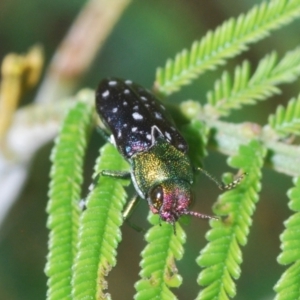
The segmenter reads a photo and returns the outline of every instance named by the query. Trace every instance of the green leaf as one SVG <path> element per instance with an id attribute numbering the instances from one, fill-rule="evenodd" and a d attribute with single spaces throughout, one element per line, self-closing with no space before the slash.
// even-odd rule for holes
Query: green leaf
<path id="1" fill-rule="evenodd" d="M 80 101 L 75 103 L 68 113 L 61 128 L 51 155 L 51 159 L 53 163 L 50 175 L 51 178 L 49 196 L 49 201 L 47 207 L 48 219 L 47 226 L 50 230 L 49 239 L 49 253 L 47 257 L 47 263 L 45 271 L 48 277 L 48 286 L 47 299 L 71 299 L 71 284 L 72 268 L 76 251 L 76 246 L 78 238 L 79 203 L 81 191 L 83 161 L 88 138 L 91 131 L 93 106 L 84 100 L 91 98 L 91 93 L 86 91 L 86 94 L 80 93 L 77 98 Z"/>
<path id="2" fill-rule="evenodd" d="M 252 222 L 252 217 L 258 197 L 258 193 L 260 189 L 261 170 L 266 152 L 265 148 L 257 141 L 254 140 L 247 145 L 242 145 L 239 150 L 239 153 L 230 160 L 231 167 L 239 168 L 248 173 L 243 182 L 233 190 L 228 191 L 222 194 L 219 199 L 214 208 L 215 214 L 219 216 L 227 216 L 222 220 L 213 220 L 209 222 L 212 228 L 207 234 L 206 237 L 209 242 L 206 247 L 202 250 L 197 260 L 199 266 L 204 267 L 198 278 L 198 283 L 203 286 L 207 286 L 199 293 L 197 299 L 228 299 L 235 296 L 236 292 L 236 288 L 233 279 L 238 279 L 241 272 L 240 265 L 242 261 L 242 255 L 240 247 L 246 244 L 250 226 Z"/>
<path id="3" fill-rule="evenodd" d="M 272 0 L 255 6 L 246 14 L 242 14 L 236 19 L 231 19 L 225 22 L 214 31 L 209 31 L 204 38 L 193 43 L 189 51 L 185 49 L 176 55 L 173 60 L 169 59 L 164 68 L 158 68 L 156 75 L 155 89 L 163 94 L 168 95 L 178 90 L 184 85 L 188 84 L 194 79 L 207 70 L 213 70 L 218 66 L 224 64 L 228 58 L 235 56 L 243 51 L 247 50 L 247 45 L 257 41 L 267 36 L 271 30 L 281 28 L 300 16 L 300 4 L 299 0 Z"/>
<path id="4" fill-rule="evenodd" d="M 300 135 L 300 94 L 297 99 L 294 98 L 289 101 L 287 107 L 285 108 L 281 105 L 277 107 L 275 115 L 270 115 L 268 122 L 271 128 L 277 132 L 280 136 L 287 136 L 291 134 Z"/>
<path id="5" fill-rule="evenodd" d="M 277 283 L 274 288 L 277 293 L 276 300 L 291 300 L 300 299 L 300 249 L 299 245 L 300 237 L 300 230 L 299 232 L 300 224 L 300 177 L 294 179 L 295 188 L 294 187 L 288 191 L 288 196 L 290 199 L 289 205 L 290 209 L 297 212 L 293 215 L 284 223 L 286 228 L 281 236 L 280 235 L 282 253 L 279 255 L 278 260 L 279 263 L 284 265 L 293 263 L 283 274 Z"/>
<path id="6" fill-rule="evenodd" d="M 183 255 L 183 245 L 186 239 L 185 233 L 178 222 L 176 224 L 176 234 L 175 236 L 173 226 L 164 222 L 160 226 L 159 221 L 159 216 L 150 213 L 148 219 L 154 226 L 146 233 L 146 240 L 148 244 L 142 253 L 141 269 L 140 276 L 141 278 L 135 285 L 137 292 L 134 299 L 138 300 L 149 299 L 157 299 L 164 300 L 177 299 L 175 295 L 170 290 L 171 287 L 177 287 L 182 283 L 182 278 L 179 274 L 174 261 L 181 259 Z"/>
<path id="7" fill-rule="evenodd" d="M 266 56 L 260 61 L 256 70 L 250 79 L 250 64 L 246 61 L 240 66 L 236 67 L 234 74 L 234 78 L 232 79 L 228 72 L 224 72 L 220 80 L 216 81 L 214 88 L 214 90 L 207 93 L 207 99 L 209 104 L 213 107 L 215 115 L 221 115 L 225 116 L 229 114 L 230 110 L 234 109 L 238 109 L 243 105 L 255 104 L 259 100 L 264 100 L 272 95 L 280 93 L 280 89 L 274 85 L 291 82 L 297 79 L 300 74 L 300 48 L 296 48 L 296 49 L 287 53 L 282 60 L 278 62 L 277 54 L 274 52 Z M 205 109 L 211 112 L 212 108 L 206 106 Z"/>
<path id="8" fill-rule="evenodd" d="M 123 222 L 122 212 L 126 199 L 126 194 L 124 187 L 130 181 L 104 176 L 99 176 L 97 185 L 87 198 L 86 209 L 83 213 L 80 220 L 78 250 L 74 266 L 72 299 L 108 299 L 111 297 L 103 291 L 108 288 L 105 278 L 112 267 L 116 265 L 116 249 L 121 239 L 120 227 Z M 100 151 L 101 154 L 96 165 L 95 174 L 97 175 L 102 170 L 113 170 L 128 171 L 129 167 L 113 145 L 107 143 Z"/>
<path id="9" fill-rule="evenodd" d="M 189 148 L 188 155 L 190 159 L 193 166 L 202 166 L 202 160 L 207 154 L 207 152 L 205 148 L 207 144 L 208 129 L 204 123 L 197 120 L 192 120 L 189 124 L 182 126 L 181 131 L 189 146 Z"/>

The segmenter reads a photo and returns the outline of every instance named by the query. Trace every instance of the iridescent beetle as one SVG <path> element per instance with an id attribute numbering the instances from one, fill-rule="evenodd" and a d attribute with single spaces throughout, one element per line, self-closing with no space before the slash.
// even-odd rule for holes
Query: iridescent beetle
<path id="1" fill-rule="evenodd" d="M 185 140 L 176 128 L 172 119 L 167 112 L 165 107 L 155 97 L 152 93 L 139 85 L 128 80 L 123 80 L 111 77 L 100 82 L 96 94 L 96 109 L 103 123 L 111 133 L 110 140 L 132 167 L 130 173 L 105 170 L 101 171 L 101 175 L 111 176 L 121 178 L 127 178 L 131 176 L 135 189 L 139 197 L 147 200 L 152 213 L 159 214 L 161 220 L 171 223 L 175 227 L 175 223 L 181 215 L 192 215 L 199 218 L 214 218 L 207 215 L 189 210 L 192 198 L 191 187 L 193 183 L 194 171 L 187 154 L 188 146 Z M 242 180 L 243 175 L 228 185 L 219 184 L 214 178 L 205 171 L 199 168 L 222 189 L 232 189 Z M 127 217 L 128 209 L 124 217 Z"/>

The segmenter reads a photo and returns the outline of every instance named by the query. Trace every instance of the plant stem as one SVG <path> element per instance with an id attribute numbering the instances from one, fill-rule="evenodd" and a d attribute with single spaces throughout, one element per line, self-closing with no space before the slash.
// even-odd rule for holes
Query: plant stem
<path id="1" fill-rule="evenodd" d="M 270 132 L 266 127 L 262 129 L 260 126 L 254 123 L 248 123 L 236 124 L 213 120 L 206 120 L 207 125 L 214 130 L 209 144 L 214 147 L 217 151 L 227 155 L 232 155 L 238 152 L 238 149 L 240 145 L 248 143 L 250 139 L 257 139 L 267 147 L 268 151 L 267 159 L 265 163 L 267 165 L 279 172 L 291 176 L 300 176 L 300 171 L 299 167 L 300 163 L 300 147 L 298 146 L 287 144 L 276 140 L 268 133 Z"/>
<path id="2" fill-rule="evenodd" d="M 63 41 L 61 43 L 53 57 L 45 77 L 39 89 L 36 99 L 37 102 L 49 102 L 57 100 L 72 94 L 77 86 L 78 82 L 89 68 L 94 58 L 101 48 L 104 42 L 114 27 L 125 9 L 132 0 L 89 0 L 72 25 Z"/>

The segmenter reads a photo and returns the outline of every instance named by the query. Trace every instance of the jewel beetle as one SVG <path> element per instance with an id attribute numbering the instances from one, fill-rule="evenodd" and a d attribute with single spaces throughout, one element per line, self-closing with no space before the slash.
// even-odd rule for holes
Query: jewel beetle
<path id="1" fill-rule="evenodd" d="M 147 200 L 150 210 L 155 214 L 159 214 L 161 220 L 173 225 L 175 230 L 175 223 L 182 215 L 190 215 L 200 218 L 214 218 L 198 212 L 188 210 L 192 200 L 191 188 L 193 183 L 194 170 L 187 155 L 188 146 L 185 140 L 176 127 L 171 117 L 164 106 L 151 92 L 139 85 L 129 80 L 115 78 L 101 80 L 96 92 L 96 109 L 101 120 L 111 133 L 110 140 L 129 163 L 131 167 L 130 173 L 104 170 L 99 174 L 122 178 L 131 177 L 135 189 L 139 197 Z M 236 186 L 241 180 L 242 176 L 228 185 L 221 185 L 210 175 L 200 168 L 209 177 L 216 182 L 221 189 L 230 189 Z"/>

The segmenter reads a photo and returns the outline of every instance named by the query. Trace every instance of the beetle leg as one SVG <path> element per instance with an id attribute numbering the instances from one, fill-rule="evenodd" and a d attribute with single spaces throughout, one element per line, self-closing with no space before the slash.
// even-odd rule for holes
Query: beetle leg
<path id="1" fill-rule="evenodd" d="M 97 179 L 100 175 L 105 176 L 107 176 L 122 179 L 130 179 L 131 175 L 131 173 L 127 171 L 108 170 L 102 170 L 96 177 L 95 179 Z"/>
<path id="2" fill-rule="evenodd" d="M 105 140 L 106 141 L 110 142 L 110 134 L 103 128 L 99 126 L 98 127 L 97 125 L 96 130 Z"/>
<path id="3" fill-rule="evenodd" d="M 131 222 L 129 219 L 131 215 L 136 208 L 140 202 L 140 198 L 137 193 L 127 204 L 124 211 L 123 212 L 123 218 L 126 223 L 131 227 L 137 231 L 143 233 L 145 233 L 145 230 L 142 228 Z"/>

